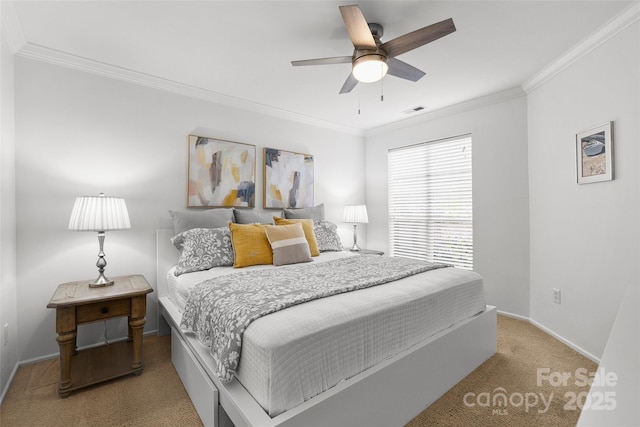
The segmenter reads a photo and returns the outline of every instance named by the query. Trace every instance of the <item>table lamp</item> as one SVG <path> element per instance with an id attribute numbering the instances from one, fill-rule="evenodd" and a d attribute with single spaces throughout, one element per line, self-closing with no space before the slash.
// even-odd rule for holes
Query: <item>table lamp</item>
<path id="1" fill-rule="evenodd" d="M 107 264 L 104 255 L 103 248 L 105 236 L 105 231 L 127 229 L 131 228 L 127 207 L 124 199 L 117 197 L 107 197 L 102 193 L 98 196 L 85 196 L 77 197 L 71 215 L 68 228 L 75 231 L 93 231 L 98 232 L 99 248 L 98 260 L 96 264 L 98 268 L 99 274 L 97 278 L 94 282 L 89 283 L 89 287 L 100 287 L 113 285 L 114 281 L 107 278 L 104 274 L 104 270 Z"/>
<path id="2" fill-rule="evenodd" d="M 360 251 L 360 247 L 357 245 L 357 223 L 368 223 L 368 217 L 366 207 L 366 205 L 347 205 L 344 210 L 343 217 L 343 222 L 348 223 L 353 223 L 354 230 L 353 235 L 353 245 L 350 251 Z"/>

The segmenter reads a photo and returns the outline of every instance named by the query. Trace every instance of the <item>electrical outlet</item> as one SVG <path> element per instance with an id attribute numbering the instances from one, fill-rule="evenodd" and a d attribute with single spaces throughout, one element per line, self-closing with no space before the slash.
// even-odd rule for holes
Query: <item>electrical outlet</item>
<path id="1" fill-rule="evenodd" d="M 6 346 L 8 344 L 9 340 L 9 324 L 7 323 L 5 323 L 3 327 L 3 338 L 4 336 L 3 344 Z"/>
<path id="2" fill-rule="evenodd" d="M 561 291 L 562 290 L 555 288 L 553 290 L 553 302 L 557 304 L 561 304 Z"/>

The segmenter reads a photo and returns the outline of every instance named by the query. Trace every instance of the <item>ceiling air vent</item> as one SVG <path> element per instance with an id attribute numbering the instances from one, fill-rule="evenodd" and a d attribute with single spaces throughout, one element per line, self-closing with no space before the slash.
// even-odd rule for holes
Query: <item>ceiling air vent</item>
<path id="1" fill-rule="evenodd" d="M 412 114 L 426 109 L 426 107 L 422 106 L 416 106 L 418 107 L 411 108 L 403 111 L 404 114 Z"/>

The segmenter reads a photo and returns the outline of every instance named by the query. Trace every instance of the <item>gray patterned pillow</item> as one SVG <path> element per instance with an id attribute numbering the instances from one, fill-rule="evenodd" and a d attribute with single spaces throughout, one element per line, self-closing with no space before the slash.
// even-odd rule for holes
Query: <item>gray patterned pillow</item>
<path id="1" fill-rule="evenodd" d="M 329 251 L 343 251 L 343 246 L 341 240 L 337 233 L 337 225 L 325 220 L 314 220 L 314 231 L 320 252 Z"/>
<path id="2" fill-rule="evenodd" d="M 221 227 L 212 229 L 196 228 L 183 232 L 171 239 L 172 243 L 180 250 L 180 255 L 174 275 L 178 276 L 185 273 L 206 270 L 214 267 L 223 266 L 232 266 L 234 258 L 231 240 L 231 234 L 228 227 Z"/>

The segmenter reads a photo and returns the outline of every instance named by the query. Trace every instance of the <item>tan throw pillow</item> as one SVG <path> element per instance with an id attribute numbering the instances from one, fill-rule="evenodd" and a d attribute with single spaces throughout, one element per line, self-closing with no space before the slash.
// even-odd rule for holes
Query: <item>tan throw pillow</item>
<path id="1" fill-rule="evenodd" d="M 303 230 L 310 249 L 311 256 L 315 257 L 320 255 L 320 253 L 314 231 L 314 225 L 312 219 L 287 219 L 278 217 L 274 217 L 275 225 L 286 225 L 298 223 L 302 224 Z"/>
<path id="2" fill-rule="evenodd" d="M 292 224 L 288 225 L 281 225 L 277 226 L 265 225 L 264 228 L 273 253 L 273 264 L 278 266 L 312 261 L 309 246 L 305 236 L 302 224 Z"/>
<path id="3" fill-rule="evenodd" d="M 272 250 L 263 225 L 259 224 L 239 224 L 229 223 L 228 225 L 231 232 L 231 236 L 234 254 L 234 262 L 233 266 L 237 268 L 255 265 L 272 264 L 273 260 Z"/>

